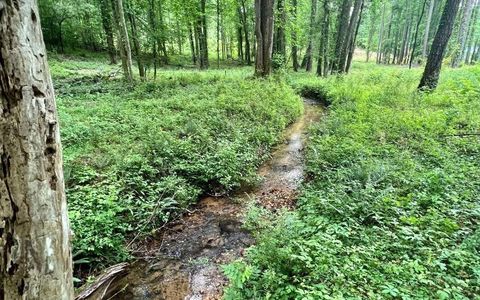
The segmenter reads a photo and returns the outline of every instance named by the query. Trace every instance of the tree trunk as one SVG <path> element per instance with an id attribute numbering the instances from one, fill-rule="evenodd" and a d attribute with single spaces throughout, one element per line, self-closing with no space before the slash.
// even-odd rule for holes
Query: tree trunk
<path id="1" fill-rule="evenodd" d="M 337 32 L 337 36 L 335 48 L 335 56 L 332 63 L 332 73 L 336 73 L 340 72 L 342 68 L 341 63 L 342 52 L 347 39 L 348 30 L 350 18 L 350 12 L 352 4 L 352 0 L 343 0 L 342 9 L 340 15 L 338 19 Z"/>
<path id="2" fill-rule="evenodd" d="M 459 6 L 460 0 L 447 0 L 445 5 L 437 32 L 433 41 L 424 72 L 419 85 L 418 89 L 423 90 L 431 90 L 435 89 L 437 85 L 445 51 L 453 29 L 457 12 Z"/>
<path id="3" fill-rule="evenodd" d="M 272 65 L 271 62 L 273 46 L 273 40 L 274 18 L 273 10 L 274 6 L 274 0 L 255 0 L 255 16 L 256 14 L 255 23 L 257 44 L 256 48 L 257 48 L 255 59 L 256 59 L 255 66 L 255 75 L 261 77 L 265 77 L 270 74 Z"/>
<path id="4" fill-rule="evenodd" d="M 478 15 L 478 13 L 480 9 L 480 7 L 476 7 L 474 11 L 472 17 L 469 35 L 470 42 L 468 46 L 467 45 L 467 49 L 464 61 L 467 65 L 471 63 L 472 51 L 474 49 L 475 45 L 475 32 Z"/>
<path id="5" fill-rule="evenodd" d="M 421 13 L 417 22 L 416 27 L 414 38 L 413 45 L 410 57 L 409 64 L 409 69 L 411 69 L 415 53 L 415 51 L 417 40 L 419 28 L 419 26 L 423 17 L 427 0 L 424 0 Z"/>
<path id="6" fill-rule="evenodd" d="M 200 13 L 197 19 L 197 31 L 199 43 L 199 65 L 200 69 L 208 69 L 209 64 L 208 57 L 208 39 L 207 32 L 206 13 L 205 8 L 206 10 L 206 0 L 200 0 Z"/>
<path id="7" fill-rule="evenodd" d="M 323 5 L 323 13 L 322 32 L 320 40 L 321 40 L 320 48 L 319 59 L 317 67 L 317 75 L 327 77 L 329 70 L 328 68 L 329 64 L 329 35 L 330 15 L 329 0 L 324 0 Z"/>
<path id="8" fill-rule="evenodd" d="M 308 44 L 306 52 L 304 58 L 302 62 L 302 68 L 305 68 L 308 73 L 312 70 L 313 58 L 313 41 L 315 30 L 315 19 L 317 8 L 317 0 L 311 0 L 311 5 L 310 24 L 308 40 Z"/>
<path id="9" fill-rule="evenodd" d="M 285 0 L 277 0 L 277 12 L 278 20 L 275 24 L 274 40 L 273 53 L 281 56 L 283 61 L 287 60 L 286 59 L 286 40 L 285 31 L 286 21 Z"/>
<path id="10" fill-rule="evenodd" d="M 192 59 L 193 64 L 196 65 L 197 61 L 195 45 L 194 39 L 195 39 L 192 29 L 192 27 L 193 26 L 189 25 L 189 33 L 190 47 L 191 51 Z"/>
<path id="11" fill-rule="evenodd" d="M 350 69 L 356 45 L 356 40 L 361 22 L 362 18 L 362 14 L 364 6 L 364 0 L 360 1 L 362 2 L 360 10 L 358 14 L 358 19 L 356 22 L 356 26 L 352 41 L 351 42 L 349 46 L 349 50 L 345 68 L 345 73 L 348 73 Z"/>
<path id="12" fill-rule="evenodd" d="M 114 43 L 114 39 L 112 25 L 112 19 L 111 14 L 109 9 L 108 0 L 100 0 L 100 4 L 102 21 L 102 25 L 106 35 L 107 45 L 107 50 L 109 55 L 110 61 L 111 64 L 115 64 L 117 63 L 116 59 L 116 55 Z"/>
<path id="13" fill-rule="evenodd" d="M 434 6 L 435 6 L 435 0 L 431 0 L 430 2 L 426 25 L 425 30 L 423 43 L 422 54 L 422 58 L 426 58 L 427 56 L 428 45 L 430 29 Z"/>
<path id="14" fill-rule="evenodd" d="M 123 70 L 125 79 L 129 82 L 133 82 L 132 61 L 131 55 L 131 51 L 125 19 L 123 5 L 123 0 L 112 0 L 115 8 L 115 17 L 117 21 L 117 28 L 119 32 L 120 54 L 121 52 L 122 66 Z"/>
<path id="15" fill-rule="evenodd" d="M 292 44 L 292 49 L 291 47 L 292 53 L 292 61 L 293 71 L 298 72 L 299 65 L 298 58 L 298 47 L 297 42 L 298 44 L 297 37 L 297 17 L 298 7 L 297 0 L 292 0 L 292 8 L 293 8 L 292 12 L 292 16 L 294 27 L 291 34 Z"/>
<path id="16" fill-rule="evenodd" d="M 376 62 L 377 64 L 381 63 L 382 57 L 381 52 L 382 54 L 383 48 L 383 35 L 385 19 L 386 8 L 386 4 L 384 2 L 383 7 L 382 18 L 381 25 L 379 33 L 379 39 L 378 43 L 377 52 Z"/>
<path id="17" fill-rule="evenodd" d="M 248 25 L 247 20 L 247 12 L 245 4 L 245 0 L 241 0 L 242 8 L 242 21 L 243 31 L 245 35 L 245 58 L 247 65 L 251 65 L 252 61 L 251 56 L 251 52 L 250 41 Z"/>
<path id="18" fill-rule="evenodd" d="M 346 72 L 346 66 L 348 62 L 348 56 L 350 49 L 353 45 L 357 32 L 357 25 L 360 19 L 360 13 L 363 6 L 363 0 L 355 0 L 354 5 L 353 11 L 352 11 L 344 43 L 343 42 L 338 63 L 338 72 L 341 73 Z"/>
<path id="19" fill-rule="evenodd" d="M 375 21 L 377 16 L 376 9 L 375 11 L 370 13 L 372 13 L 372 15 L 370 19 L 370 26 L 368 38 L 367 42 L 366 53 L 366 62 L 369 62 L 370 58 L 370 50 L 374 34 L 375 34 L 375 28 L 376 30 Z"/>
<path id="20" fill-rule="evenodd" d="M 129 19 L 131 27 L 132 39 L 133 40 L 134 52 L 137 60 L 137 64 L 139 71 L 139 75 L 141 79 L 145 79 L 145 70 L 141 54 L 141 49 L 139 40 L 137 34 L 137 29 L 135 17 L 131 11 L 129 11 L 127 15 Z"/>
<path id="21" fill-rule="evenodd" d="M 473 8 L 474 0 L 465 0 L 465 3 L 462 18 L 460 24 L 458 36 L 458 42 L 459 48 L 454 55 L 452 61 L 452 67 L 458 67 L 463 60 L 464 60 L 464 56 L 466 51 L 467 39 L 467 35 Z"/>
<path id="22" fill-rule="evenodd" d="M 72 262 L 70 247 L 70 231 L 66 204 L 62 163 L 62 153 L 54 93 L 44 45 L 37 5 L 35 0 L 23 0 L 20 5 L 17 1 L 0 1 L 0 115 L 0 221 L 0 299 L 73 299 Z"/>

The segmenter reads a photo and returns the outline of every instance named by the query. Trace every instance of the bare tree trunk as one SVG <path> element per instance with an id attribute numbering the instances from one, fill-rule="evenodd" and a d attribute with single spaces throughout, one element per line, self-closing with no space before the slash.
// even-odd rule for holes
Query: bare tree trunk
<path id="1" fill-rule="evenodd" d="M 245 58 L 247 65 L 251 65 L 252 61 L 251 54 L 251 50 L 249 32 L 247 20 L 247 9 L 245 4 L 245 0 L 241 0 L 242 9 L 242 13 L 241 15 L 242 17 L 241 22 L 242 20 L 243 31 L 245 35 Z"/>
<path id="2" fill-rule="evenodd" d="M 467 34 L 469 26 L 473 8 L 474 0 L 465 0 L 464 10 L 463 11 L 463 15 L 460 24 L 458 36 L 458 44 L 460 48 L 456 52 L 452 60 L 452 67 L 458 67 L 464 59 L 467 38 Z"/>
<path id="3" fill-rule="evenodd" d="M 313 60 L 313 41 L 315 30 L 315 19 L 317 8 L 317 0 L 311 0 L 311 5 L 310 26 L 309 31 L 308 44 L 306 52 L 301 66 L 306 69 L 307 72 L 310 72 L 312 70 Z"/>
<path id="4" fill-rule="evenodd" d="M 297 31 L 296 24 L 297 26 L 297 21 L 298 5 L 297 0 L 292 0 L 292 9 L 293 7 L 292 13 L 292 17 L 294 25 L 294 27 L 291 34 L 292 44 L 292 65 L 295 72 L 298 72 L 299 65 L 298 58 Z"/>
<path id="5" fill-rule="evenodd" d="M 206 0 L 200 0 L 200 14 L 197 20 L 197 30 L 199 42 L 199 65 L 200 69 L 208 69 L 209 65 L 208 56 L 208 38 L 207 34 L 206 11 Z"/>
<path id="6" fill-rule="evenodd" d="M 256 22 L 255 22 L 257 45 L 255 71 L 256 76 L 264 77 L 268 76 L 271 72 L 272 65 L 271 62 L 273 46 L 273 39 L 274 17 L 273 10 L 274 4 L 274 0 L 255 0 L 255 6 Z"/>
<path id="7" fill-rule="evenodd" d="M 475 32 L 478 15 L 480 8 L 480 7 L 476 7 L 473 13 L 470 27 L 469 36 L 470 41 L 468 44 L 466 53 L 464 61 L 467 65 L 471 63 L 472 51 L 474 49 L 475 45 L 475 39 L 474 41 L 475 36 Z"/>
<path id="8" fill-rule="evenodd" d="M 338 19 L 337 32 L 337 37 L 335 47 L 335 56 L 332 62 L 332 73 L 336 73 L 340 72 L 342 68 L 341 59 L 342 55 L 342 51 L 347 40 L 348 32 L 350 17 L 350 13 L 352 4 L 352 0 L 343 0 L 341 13 Z"/>
<path id="9" fill-rule="evenodd" d="M 141 54 L 141 49 L 139 40 L 137 34 L 137 29 L 135 17 L 131 11 L 130 10 L 127 14 L 130 22 L 131 27 L 131 31 L 134 49 L 135 57 L 136 55 L 137 64 L 139 71 L 139 75 L 141 79 L 145 79 L 146 73 L 145 75 L 145 70 Z"/>
<path id="10" fill-rule="evenodd" d="M 197 61 L 195 45 L 195 41 L 194 40 L 195 38 L 192 30 L 192 26 L 190 24 L 189 27 L 189 33 L 190 47 L 191 51 L 192 59 L 193 64 L 196 65 Z"/>
<path id="11" fill-rule="evenodd" d="M 352 11 L 344 42 L 342 46 L 338 63 L 338 72 L 342 73 L 346 71 L 346 66 L 348 62 L 348 54 L 356 36 L 357 30 L 357 23 L 359 23 L 360 17 L 360 13 L 363 6 L 363 0 L 355 0 L 354 5 L 353 11 Z"/>
<path id="12" fill-rule="evenodd" d="M 54 93 L 44 45 L 37 5 L 35 0 L 23 0 L 20 5 L 15 1 L 0 1 L 0 115 L 0 226 L 0 299 L 12 300 L 29 299 L 73 299 L 72 262 L 70 247 L 70 231 L 66 204 L 62 163 L 62 153 Z"/>
<path id="13" fill-rule="evenodd" d="M 132 61 L 130 44 L 125 19 L 123 5 L 123 0 L 112 0 L 115 8 L 115 15 L 117 22 L 117 28 L 119 32 L 120 51 L 122 60 L 122 66 L 124 73 L 125 79 L 129 82 L 133 82 Z"/>
<path id="14" fill-rule="evenodd" d="M 244 60 L 243 41 L 243 39 L 242 26 L 241 28 L 240 24 L 238 27 L 237 25 L 237 50 L 238 58 L 243 64 Z"/>
<path id="15" fill-rule="evenodd" d="M 216 0 L 216 6 L 217 20 L 216 33 L 217 51 L 217 68 L 220 68 L 220 4 L 219 0 Z"/>
<path id="16" fill-rule="evenodd" d="M 384 25 L 385 21 L 386 5 L 384 1 L 383 8 L 381 25 L 379 33 L 379 38 L 377 50 L 377 55 L 376 62 L 377 64 L 381 63 L 382 58 L 383 44 L 383 39 Z"/>
<path id="17" fill-rule="evenodd" d="M 285 33 L 286 21 L 285 0 L 277 0 L 277 13 L 278 19 L 275 23 L 274 40 L 273 53 L 282 57 L 284 62 L 286 59 L 286 37 Z"/>
<path id="18" fill-rule="evenodd" d="M 427 0 L 424 0 L 421 13 L 417 22 L 414 38 L 413 45 L 409 62 L 409 68 L 411 69 L 414 57 L 417 40 L 419 28 L 419 26 L 423 17 Z"/>
<path id="19" fill-rule="evenodd" d="M 320 58 L 317 67 L 317 75 L 320 76 L 324 76 L 324 77 L 328 76 L 330 63 L 329 58 L 329 37 L 330 15 L 329 0 L 324 0 L 323 5 L 323 19 L 322 30 L 320 50 Z"/>
<path id="20" fill-rule="evenodd" d="M 431 50 L 429 54 L 425 69 L 418 88 L 420 90 L 431 90 L 435 89 L 437 85 L 445 51 L 453 29 L 457 12 L 459 7 L 460 0 L 447 0 L 441 17 L 440 24 L 432 44 Z"/>
<path id="21" fill-rule="evenodd" d="M 430 30 L 433 12 L 435 4 L 435 0 L 431 0 L 430 2 L 428 15 L 425 30 L 423 43 L 422 54 L 422 58 L 426 58 L 427 56 L 428 45 L 429 37 Z"/>
<path id="22" fill-rule="evenodd" d="M 366 62 L 369 62 L 370 58 L 370 50 L 374 34 L 375 34 L 375 28 L 376 30 L 375 21 L 377 16 L 376 9 L 375 12 L 371 12 L 372 14 L 372 15 L 370 19 L 370 26 L 368 38 L 367 42 L 366 57 Z"/>
<path id="23" fill-rule="evenodd" d="M 108 0 L 100 0 L 100 4 L 102 21 L 102 25 L 106 35 L 107 45 L 107 49 L 110 59 L 110 63 L 112 64 L 116 64 L 116 56 L 114 43 L 114 39 L 112 25 L 112 17 L 109 9 Z"/>
<path id="24" fill-rule="evenodd" d="M 358 19 L 356 22 L 356 26 L 354 34 L 352 39 L 349 45 L 348 55 L 344 72 L 348 73 L 350 69 L 356 45 L 356 40 L 361 22 L 362 18 L 362 14 L 364 6 L 364 0 L 360 1 L 362 2 L 360 10 L 358 14 Z"/>

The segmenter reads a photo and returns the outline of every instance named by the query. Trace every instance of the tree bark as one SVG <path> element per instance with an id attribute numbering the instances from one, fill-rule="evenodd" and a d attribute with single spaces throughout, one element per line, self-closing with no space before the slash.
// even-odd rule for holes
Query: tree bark
<path id="1" fill-rule="evenodd" d="M 415 51 L 417 40 L 419 28 L 419 26 L 423 17 L 427 0 L 424 0 L 421 13 L 417 22 L 416 27 L 414 38 L 413 45 L 410 57 L 409 64 L 409 69 L 411 69 L 413 61 L 415 55 Z"/>
<path id="2" fill-rule="evenodd" d="M 338 72 L 342 73 L 346 71 L 346 67 L 348 63 L 348 57 L 350 49 L 354 45 L 354 40 L 358 31 L 357 30 L 357 23 L 359 23 L 361 10 L 363 6 L 363 0 L 355 0 L 354 5 L 353 11 L 352 11 L 344 42 L 341 49 L 338 65 Z"/>
<path id="3" fill-rule="evenodd" d="M 62 153 L 54 93 L 46 56 L 36 0 L 25 0 L 20 3 L 15 1 L 0 1 L 0 115 L 0 206 L 0 299 L 73 299 L 72 262 L 70 247 L 70 232 L 66 204 L 62 164 Z"/>
<path id="4" fill-rule="evenodd" d="M 439 76 L 445 51 L 453 29 L 457 12 L 459 6 L 460 0 L 447 0 L 445 5 L 437 32 L 433 41 L 424 72 L 419 85 L 418 89 L 423 90 L 431 90 L 435 89 L 438 83 Z"/>
<path id="5" fill-rule="evenodd" d="M 329 57 L 329 33 L 330 17 L 330 13 L 329 0 L 323 0 L 323 14 L 322 29 L 322 33 L 320 39 L 319 60 L 317 66 L 317 75 L 326 77 L 328 75 Z"/>
<path id="6" fill-rule="evenodd" d="M 249 32 L 247 18 L 247 9 L 245 4 L 245 0 L 241 0 L 242 14 L 241 13 L 242 18 L 241 21 L 243 29 L 243 31 L 245 35 L 245 58 L 247 65 L 251 65 L 252 61 L 251 54 L 251 50 Z"/>
<path id="7" fill-rule="evenodd" d="M 274 0 L 255 0 L 255 28 L 257 43 L 255 60 L 255 75 L 258 77 L 265 77 L 270 75 L 272 66 L 271 62 L 273 46 L 273 40 L 274 18 L 273 10 L 274 6 Z"/>
<path id="8" fill-rule="evenodd" d="M 377 52 L 376 62 L 377 64 L 381 63 L 382 58 L 383 44 L 384 22 L 385 23 L 386 4 L 384 2 L 383 7 L 382 16 L 381 25 L 379 33 L 379 39 L 378 43 Z"/>
<path id="9" fill-rule="evenodd" d="M 114 39 L 112 25 L 112 18 L 108 3 L 108 0 L 100 0 L 100 4 L 102 21 L 102 25 L 105 32 L 107 43 L 107 50 L 109 55 L 110 61 L 111 64 L 115 64 L 117 63 L 116 58 L 116 53 L 114 43 Z"/>
<path id="10" fill-rule="evenodd" d="M 475 45 L 475 34 L 476 26 L 478 15 L 480 8 L 480 6 L 477 6 L 474 11 L 472 17 L 470 29 L 469 33 L 469 37 L 470 41 L 468 47 L 467 45 L 467 49 L 464 61 L 467 65 L 471 63 L 472 51 L 474 49 Z"/>
<path id="11" fill-rule="evenodd" d="M 430 30 L 433 12 L 433 11 L 435 4 L 435 0 L 431 0 L 430 2 L 428 15 L 425 30 L 423 43 L 422 54 L 422 58 L 426 58 L 427 56 L 428 45 Z"/>
<path id="12" fill-rule="evenodd" d="M 463 60 L 464 60 L 464 56 L 466 51 L 467 39 L 467 35 L 473 8 L 474 0 L 465 0 L 465 4 L 462 17 L 460 24 L 458 36 L 458 43 L 459 49 L 455 53 L 452 60 L 452 67 L 458 67 Z"/>
<path id="13" fill-rule="evenodd" d="M 302 62 L 302 68 L 305 68 L 308 73 L 312 70 L 313 58 L 313 41 L 315 30 L 315 19 L 317 8 L 317 0 L 311 0 L 311 5 L 310 24 L 308 40 L 308 44 L 306 52 L 304 58 Z"/>
<path id="14" fill-rule="evenodd" d="M 336 73 L 340 72 L 342 68 L 341 63 L 342 52 L 345 46 L 343 45 L 346 43 L 349 24 L 350 16 L 350 12 L 352 4 L 352 0 L 343 0 L 342 8 L 340 15 L 338 19 L 337 32 L 337 36 L 335 48 L 335 56 L 332 62 L 332 73 Z"/>
<path id="15" fill-rule="evenodd" d="M 206 0 L 200 0 L 200 9 L 199 14 L 197 18 L 197 26 L 196 28 L 198 37 L 199 45 L 199 68 L 203 70 L 204 69 L 208 69 L 209 65 L 208 56 L 208 38 L 207 34 L 206 11 Z"/>
<path id="16" fill-rule="evenodd" d="M 277 13 L 278 19 L 275 23 L 274 42 L 273 53 L 282 57 L 283 61 L 287 60 L 286 59 L 286 38 L 285 31 L 286 21 L 285 0 L 277 0 Z"/>
<path id="17" fill-rule="evenodd" d="M 117 24 L 117 29 L 119 33 L 120 52 L 122 61 L 122 66 L 124 74 L 124 78 L 129 82 L 133 82 L 132 61 L 130 44 L 125 19 L 123 5 L 123 0 L 112 0 L 114 5 L 116 22 Z"/>
<path id="18" fill-rule="evenodd" d="M 297 42 L 298 44 L 297 37 L 297 21 L 298 5 L 297 0 L 292 0 L 292 8 L 293 8 L 292 12 L 292 16 L 294 27 L 291 34 L 292 44 L 291 50 L 292 52 L 292 61 L 293 71 L 298 72 L 299 65 L 298 58 L 298 47 Z"/>
<path id="19" fill-rule="evenodd" d="M 350 69 L 356 45 L 356 40 L 361 22 L 362 18 L 362 14 L 364 6 L 364 1 L 362 0 L 361 6 L 360 10 L 358 14 L 358 19 L 356 22 L 356 26 L 354 34 L 352 39 L 349 45 L 348 54 L 345 69 L 344 68 L 345 73 L 348 73 Z"/>
<path id="20" fill-rule="evenodd" d="M 137 64 L 139 71 L 139 75 L 141 79 L 145 79 L 146 76 L 141 53 L 141 49 L 139 39 L 137 35 L 137 29 L 135 17 L 131 11 L 127 11 L 129 12 L 127 13 L 130 23 L 132 37 L 134 49 L 135 57 L 136 55 Z"/>

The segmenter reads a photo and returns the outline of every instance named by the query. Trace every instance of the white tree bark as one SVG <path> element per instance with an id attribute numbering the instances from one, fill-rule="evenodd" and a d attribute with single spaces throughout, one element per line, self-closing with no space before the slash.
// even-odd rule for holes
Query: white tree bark
<path id="1" fill-rule="evenodd" d="M 428 43 L 430 35 L 430 29 L 433 12 L 433 11 L 435 4 L 435 0 L 431 0 L 430 2 L 428 14 L 427 19 L 424 36 L 422 51 L 422 57 L 425 58 L 427 57 Z"/>
<path id="2" fill-rule="evenodd" d="M 67 214 L 62 166 L 62 156 L 54 93 L 47 61 L 36 0 L 0 0 L 0 176 L 0 299 L 73 299 L 72 264 L 70 249 L 70 232 Z"/>

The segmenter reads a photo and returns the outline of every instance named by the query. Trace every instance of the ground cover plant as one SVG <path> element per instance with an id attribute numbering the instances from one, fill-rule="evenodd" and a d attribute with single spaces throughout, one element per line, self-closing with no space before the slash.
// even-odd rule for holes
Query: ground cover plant
<path id="1" fill-rule="evenodd" d="M 222 194 L 229 193 L 243 184 L 253 184 L 257 181 L 256 169 L 268 156 L 270 148 L 279 141 L 283 129 L 300 115 L 302 108 L 301 100 L 288 85 L 275 79 L 261 81 L 249 79 L 241 69 L 226 75 L 221 71 L 160 71 L 156 80 L 131 86 L 113 76 L 116 68 L 90 58 L 83 59 L 60 56 L 51 60 L 61 123 L 69 214 L 74 234 L 73 246 L 78 258 L 87 258 L 90 263 L 108 264 L 126 259 L 128 255 L 125 246 L 134 233 L 147 233 L 163 224 L 195 202 L 203 194 Z"/>
<path id="2" fill-rule="evenodd" d="M 320 80 L 300 74 L 290 76 L 291 84 L 300 90 L 312 90 L 329 97 L 332 104 L 325 119 L 311 129 L 306 159 L 308 181 L 303 186 L 296 211 L 275 215 L 254 208 L 248 216 L 248 227 L 256 232 L 257 245 L 248 250 L 246 259 L 224 267 L 231 283 L 226 299 L 479 299 L 480 291 L 480 201 L 480 70 L 478 66 L 444 72 L 436 92 L 420 94 L 415 91 L 420 72 L 397 67 L 379 67 L 369 64 L 356 64 L 351 75 Z"/>

